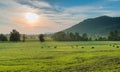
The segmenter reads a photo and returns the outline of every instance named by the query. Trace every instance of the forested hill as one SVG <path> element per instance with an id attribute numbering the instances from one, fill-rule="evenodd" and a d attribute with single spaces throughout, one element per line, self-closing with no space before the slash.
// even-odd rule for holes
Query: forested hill
<path id="1" fill-rule="evenodd" d="M 109 35 L 107 34 L 111 31 L 118 30 L 120 33 L 120 17 L 113 17 L 105 16 L 101 16 L 99 17 L 87 19 L 69 28 L 63 31 L 66 32 L 73 32 L 73 33 L 77 32 L 81 34 L 86 33 L 90 35 L 97 35 L 95 34 L 100 35 Z"/>

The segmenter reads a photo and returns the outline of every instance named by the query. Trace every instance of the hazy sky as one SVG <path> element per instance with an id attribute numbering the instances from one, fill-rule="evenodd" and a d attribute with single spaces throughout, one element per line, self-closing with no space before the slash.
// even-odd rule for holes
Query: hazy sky
<path id="1" fill-rule="evenodd" d="M 85 19 L 90 18 L 91 18 L 104 15 L 113 16 L 120 16 L 120 0 L 0 0 L 0 33 L 10 33 L 11 30 L 14 29 L 18 30 L 20 33 L 35 34 L 43 33 L 56 32 L 67 28 L 80 22 Z M 33 20 L 37 15 L 38 19 L 33 23 L 30 22 L 31 18 L 26 19 L 26 15 L 27 13 L 31 13 L 33 15 L 28 15 L 28 17 L 32 17 Z M 35 13 L 35 16 L 34 15 Z"/>

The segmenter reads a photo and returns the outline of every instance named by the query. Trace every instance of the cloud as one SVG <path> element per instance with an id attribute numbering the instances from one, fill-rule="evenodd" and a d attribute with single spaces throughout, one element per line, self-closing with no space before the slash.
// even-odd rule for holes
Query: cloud
<path id="1" fill-rule="evenodd" d="M 51 5 L 47 2 L 43 0 L 15 0 L 20 4 L 30 6 L 30 7 L 40 9 L 45 13 L 52 13 L 53 11 L 56 12 L 60 12 L 62 10 L 57 6 L 53 6 Z"/>
<path id="2" fill-rule="evenodd" d="M 120 15 L 119 13 L 120 11 L 118 10 L 108 10 L 107 7 L 101 6 L 103 5 L 96 6 L 92 5 L 80 6 L 62 7 L 64 6 L 53 5 L 48 2 L 48 0 L 1 0 L 0 3 L 0 24 L 1 30 L 5 32 L 9 32 L 10 30 L 14 28 L 17 29 L 23 33 L 41 33 L 52 32 L 56 32 L 62 30 L 63 30 L 76 24 L 84 20 L 85 19 L 89 18 L 103 15 L 116 16 Z M 25 15 L 23 15 L 27 12 L 32 12 L 38 14 L 40 18 L 35 24 L 31 25 L 30 24 L 26 22 Z M 5 27 L 9 29 L 7 30 L 3 29 L 6 28 Z"/>
<path id="3" fill-rule="evenodd" d="M 86 17 L 82 14 L 76 15 L 72 15 L 71 13 L 63 11 L 65 10 L 65 8 L 57 6 L 53 6 L 44 1 L 39 1 L 41 0 L 38 1 L 34 0 L 36 1 L 32 1 L 26 2 L 27 1 L 17 2 L 23 5 L 26 5 L 34 8 L 39 10 L 41 12 L 38 14 L 44 15 L 42 16 L 49 18 L 47 19 L 52 20 L 50 21 L 54 23 L 52 24 L 57 24 L 55 25 L 59 27 L 63 26 L 61 29 L 61 30 L 69 27 L 79 22 L 85 18 L 82 17 Z M 80 19 L 76 19 L 80 17 L 81 17 Z M 80 21 L 77 21 L 78 20 Z"/>
<path id="4" fill-rule="evenodd" d="M 9 4 L 6 2 L 7 0 L 5 1 L 0 1 L 1 4 L 2 2 L 2 4 L 7 6 L 3 8 L 0 7 L 0 18 L 1 24 L 0 22 L 1 29 L 3 33 L 9 33 L 9 31 L 13 29 L 17 29 L 19 31 L 23 33 L 36 33 L 55 32 L 62 29 L 64 27 L 57 26 L 59 25 L 55 24 L 57 23 L 49 19 L 49 17 L 45 16 L 44 13 L 45 10 L 37 8 L 34 8 L 27 5 L 22 5 L 18 3 L 17 3 L 14 1 L 13 0 L 11 1 L 8 0 Z M 34 26 L 29 24 L 29 23 L 26 22 L 24 15 L 26 12 L 31 12 L 39 14 L 40 18 L 39 21 L 34 24 Z M 47 6 L 45 7 L 50 7 L 50 6 L 44 3 L 40 4 L 44 7 Z M 52 13 L 55 11 L 50 12 Z M 7 29 L 7 30 L 4 29 L 8 28 Z M 39 4 L 38 5 L 39 7 Z"/>
<path id="5" fill-rule="evenodd" d="M 80 22 L 81 21 L 89 17 L 88 13 L 87 15 L 88 11 L 90 13 L 101 13 L 99 14 L 103 13 L 107 13 L 109 11 L 105 10 L 102 10 L 103 7 L 102 6 L 98 8 L 89 6 L 78 6 L 67 8 L 69 7 L 61 7 L 56 5 L 52 5 L 48 3 L 47 2 L 47 1 L 41 0 L 37 0 L 33 1 L 35 0 L 23 1 L 18 0 L 20 4 L 29 6 L 35 9 L 38 9 L 39 10 L 39 14 L 44 15 L 42 16 L 46 17 L 53 22 L 57 24 L 56 25 L 60 26 L 64 25 L 63 26 L 61 29 L 65 28 L 64 29 L 69 27 Z"/>
<path id="6" fill-rule="evenodd" d="M 34 0 L 17 0 L 17 2 L 23 5 L 27 5 L 35 8 L 41 8 L 39 9 L 43 8 L 41 9 L 47 8 L 51 8 L 51 4 L 50 6 L 47 2 Z"/>

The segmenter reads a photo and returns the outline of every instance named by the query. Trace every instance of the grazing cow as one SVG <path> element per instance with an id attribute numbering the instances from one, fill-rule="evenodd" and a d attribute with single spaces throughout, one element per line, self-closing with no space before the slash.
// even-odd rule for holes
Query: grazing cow
<path id="1" fill-rule="evenodd" d="M 116 46 L 116 48 L 119 48 L 119 46 Z"/>
<path id="2" fill-rule="evenodd" d="M 83 48 L 85 47 L 80 47 Z"/>
<path id="3" fill-rule="evenodd" d="M 94 49 L 96 47 L 91 47 L 91 49 Z"/>
<path id="4" fill-rule="evenodd" d="M 54 46 L 54 48 L 57 48 L 57 46 Z"/>
<path id="5" fill-rule="evenodd" d="M 112 46 L 115 47 L 115 45 Z"/>

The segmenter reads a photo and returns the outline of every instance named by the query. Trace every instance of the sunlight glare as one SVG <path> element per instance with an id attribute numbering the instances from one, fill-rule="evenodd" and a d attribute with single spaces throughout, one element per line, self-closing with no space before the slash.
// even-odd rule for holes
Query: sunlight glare
<path id="1" fill-rule="evenodd" d="M 39 16 L 37 14 L 33 13 L 29 13 L 31 12 L 25 14 L 25 16 L 26 20 L 31 23 L 37 22 L 39 18 Z"/>

